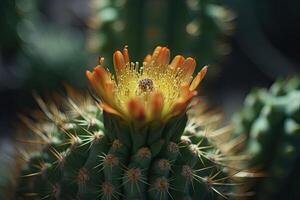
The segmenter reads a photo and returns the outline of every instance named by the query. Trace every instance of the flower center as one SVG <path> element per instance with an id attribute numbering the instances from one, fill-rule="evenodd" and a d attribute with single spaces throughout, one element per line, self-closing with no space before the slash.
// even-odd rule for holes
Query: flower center
<path id="1" fill-rule="evenodd" d="M 139 79 L 138 84 L 139 90 L 142 92 L 151 92 L 154 88 L 153 80 L 149 78 L 145 78 L 140 80 Z"/>

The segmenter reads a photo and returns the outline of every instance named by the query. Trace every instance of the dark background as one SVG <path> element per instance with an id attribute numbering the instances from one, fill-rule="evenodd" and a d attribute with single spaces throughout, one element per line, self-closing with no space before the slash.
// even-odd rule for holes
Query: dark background
<path id="1" fill-rule="evenodd" d="M 100 41 L 106 39 L 107 41 L 102 48 L 91 51 L 89 47 L 95 44 L 91 38 L 93 25 L 90 20 L 93 14 L 89 1 L 76 0 L 70 1 L 53 0 L 35 1 L 31 4 L 24 1 L 3 0 L 0 5 L 0 38 L 0 138 L 14 136 L 15 125 L 19 123 L 15 113 L 22 112 L 35 107 L 34 101 L 31 96 L 31 92 L 35 90 L 42 94 L 60 90 L 62 82 L 67 82 L 80 88 L 85 88 L 87 83 L 84 76 L 85 69 L 94 65 L 98 54 L 108 55 L 117 48 L 122 48 L 123 44 L 128 44 L 133 56 L 139 58 L 158 44 L 167 45 L 173 52 L 198 57 L 198 51 L 211 53 L 211 46 L 205 46 L 201 48 L 202 43 L 220 37 L 208 37 L 215 34 L 208 21 L 207 32 L 204 25 L 202 32 L 207 34 L 208 38 L 200 40 L 200 36 L 195 35 L 193 41 L 183 35 L 185 25 L 182 21 L 187 16 L 197 16 L 197 10 L 192 7 L 188 10 L 181 9 L 181 5 L 187 2 L 192 5 L 198 0 L 180 1 L 160 1 L 156 0 L 148 1 L 116 1 L 120 14 L 120 20 L 113 24 L 116 34 L 112 31 L 110 24 L 118 11 L 106 10 L 101 14 L 102 18 L 109 21 L 98 28 Z M 262 86 L 267 88 L 276 78 L 290 76 L 299 71 L 300 59 L 298 55 L 300 51 L 300 2 L 295 0 L 233 0 L 211 1 L 207 0 L 202 2 L 221 5 L 232 10 L 232 23 L 235 28 L 223 37 L 227 48 L 226 55 L 214 56 L 199 54 L 200 64 L 211 64 L 212 74 L 204 83 L 205 90 L 200 93 L 209 99 L 211 104 L 220 107 L 228 117 L 241 106 L 244 96 L 254 87 Z M 168 31 L 163 31 L 166 23 L 169 27 Z M 132 29 L 126 33 L 126 26 Z M 138 37 L 144 33 L 145 37 Z M 165 14 L 168 16 L 165 23 Z M 125 30 L 121 29 L 125 24 Z M 164 9 L 169 10 L 166 14 Z M 177 16 L 179 12 L 182 16 Z M 112 58 L 107 56 L 107 60 Z"/>

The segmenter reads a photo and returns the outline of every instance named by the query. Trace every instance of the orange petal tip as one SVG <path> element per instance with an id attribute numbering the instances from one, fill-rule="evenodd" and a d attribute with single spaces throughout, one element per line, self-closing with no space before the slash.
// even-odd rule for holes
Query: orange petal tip
<path id="1" fill-rule="evenodd" d="M 170 50 L 166 47 L 162 47 L 164 48 L 161 48 L 158 54 L 158 56 L 156 60 L 156 63 L 163 66 L 169 63 L 170 59 Z"/>
<path id="2" fill-rule="evenodd" d="M 92 75 L 92 73 L 88 70 L 86 70 L 86 74 L 85 72 L 87 78 L 90 79 Z"/>
<path id="3" fill-rule="evenodd" d="M 208 66 L 206 66 L 201 69 L 201 70 L 196 76 L 193 80 L 190 86 L 190 89 L 191 91 L 196 89 L 199 85 L 201 81 L 202 81 L 206 74 L 208 70 Z"/>
<path id="4" fill-rule="evenodd" d="M 116 51 L 113 55 L 113 61 L 115 69 L 117 72 L 121 70 L 125 65 L 126 64 L 125 61 L 123 54 L 119 51 Z"/>
<path id="5" fill-rule="evenodd" d="M 174 71 L 175 71 L 182 66 L 185 60 L 185 58 L 183 56 L 179 55 L 178 55 L 174 57 L 170 65 L 170 68 Z"/>
<path id="6" fill-rule="evenodd" d="M 152 60 L 152 56 L 149 54 L 145 56 L 144 61 L 145 62 L 150 62 Z"/>

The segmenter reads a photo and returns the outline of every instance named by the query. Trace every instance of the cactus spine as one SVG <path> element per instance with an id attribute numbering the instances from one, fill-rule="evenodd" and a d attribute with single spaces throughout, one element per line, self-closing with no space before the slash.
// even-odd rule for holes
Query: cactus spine
<path id="1" fill-rule="evenodd" d="M 299 76 L 288 80 L 280 80 L 274 83 L 269 90 L 263 89 L 259 89 L 255 90 L 248 95 L 245 101 L 243 110 L 235 116 L 234 121 L 237 134 L 247 134 L 247 140 L 245 150 L 247 153 L 253 156 L 252 162 L 248 164 L 253 167 L 258 167 L 264 171 L 267 177 L 260 180 L 255 188 L 257 193 L 256 199 L 300 199 L 299 193 L 296 188 L 299 182 L 300 150 L 298 145 L 300 141 L 300 81 Z"/>

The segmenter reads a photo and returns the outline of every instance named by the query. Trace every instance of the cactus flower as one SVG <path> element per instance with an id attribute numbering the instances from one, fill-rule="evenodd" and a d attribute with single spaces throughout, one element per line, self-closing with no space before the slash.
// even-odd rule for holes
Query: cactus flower
<path id="1" fill-rule="evenodd" d="M 207 71 L 207 65 L 193 78 L 193 74 L 196 66 L 196 60 L 190 57 L 186 58 L 180 55 L 175 56 L 170 63 L 170 50 L 166 47 L 156 47 L 153 53 L 146 56 L 142 65 L 130 61 L 128 50 L 126 45 L 122 52 L 117 50 L 113 56 L 115 75 L 112 75 L 104 66 L 104 57 L 99 58 L 99 64 L 91 72 L 87 70 L 86 75 L 95 91 L 101 100 L 100 105 L 107 112 L 119 116 L 128 121 L 140 121 L 149 122 L 158 119 L 164 121 L 178 115 L 184 111 L 191 100 L 197 93 L 196 89 L 204 77 Z"/>

